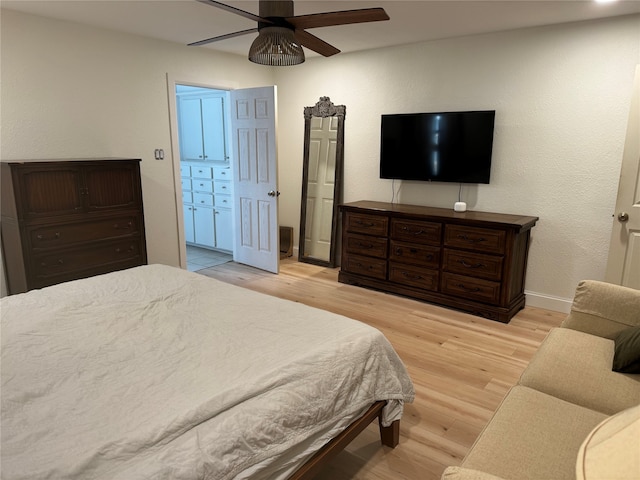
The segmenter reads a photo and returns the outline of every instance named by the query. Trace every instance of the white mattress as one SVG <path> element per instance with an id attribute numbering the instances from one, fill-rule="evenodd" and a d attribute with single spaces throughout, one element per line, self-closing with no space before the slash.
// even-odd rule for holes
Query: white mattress
<path id="1" fill-rule="evenodd" d="M 401 417 L 404 402 L 412 402 L 414 390 L 404 366 L 384 336 L 376 329 L 342 316 L 251 291 L 171 267 L 150 265 L 59 285 L 5 298 L 1 302 L 1 466 L 3 479 L 184 479 L 285 478 L 328 440 L 365 411 L 376 400 L 391 400 L 383 412 L 385 425 Z"/>

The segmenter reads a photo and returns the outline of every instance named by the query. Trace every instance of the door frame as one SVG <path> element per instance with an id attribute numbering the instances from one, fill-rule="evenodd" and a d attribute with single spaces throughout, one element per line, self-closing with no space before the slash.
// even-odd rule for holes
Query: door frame
<path id="1" fill-rule="evenodd" d="M 182 190 L 180 168 L 180 147 L 179 142 L 176 89 L 176 85 L 184 85 L 219 90 L 230 91 L 239 88 L 238 85 L 214 85 L 200 79 L 177 77 L 170 73 L 167 73 L 167 91 L 169 106 L 169 118 L 171 149 L 171 158 L 174 182 L 174 187 L 177 225 L 176 226 L 178 235 L 179 251 L 179 264 L 182 269 L 187 269 L 186 242 L 184 224 L 184 215 L 182 207 Z M 227 141 L 231 147 L 231 139 L 229 130 L 226 131 Z M 233 166 L 234 156 L 230 149 L 229 153 L 230 157 L 229 162 Z M 229 115 L 227 110 L 224 115 Z"/>

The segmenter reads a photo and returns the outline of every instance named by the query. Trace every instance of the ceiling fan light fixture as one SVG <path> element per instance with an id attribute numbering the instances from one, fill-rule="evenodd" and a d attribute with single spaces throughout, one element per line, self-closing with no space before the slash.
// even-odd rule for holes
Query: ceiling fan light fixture
<path id="1" fill-rule="evenodd" d="M 253 42 L 249 51 L 248 57 L 251 62 L 263 65 L 274 66 L 288 66 L 300 64 L 306 61 L 302 47 L 295 38 L 294 31 L 290 28 L 278 26 L 268 26 L 260 29 L 257 37 Z"/>

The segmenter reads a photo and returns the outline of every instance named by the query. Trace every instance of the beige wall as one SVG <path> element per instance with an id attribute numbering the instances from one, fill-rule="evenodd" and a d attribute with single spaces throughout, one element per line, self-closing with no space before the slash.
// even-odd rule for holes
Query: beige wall
<path id="1" fill-rule="evenodd" d="M 149 262 L 179 266 L 179 251 L 168 103 L 167 74 L 179 81 L 189 81 L 227 88 L 262 86 L 274 84 L 273 70 L 252 64 L 240 56 L 221 54 L 208 50 L 106 31 L 6 10 L 1 11 L 1 155 L 3 159 L 38 158 L 121 157 L 142 158 L 141 164 L 147 245 Z M 165 161 L 153 160 L 156 148 L 165 149 Z"/>
<path id="2" fill-rule="evenodd" d="M 437 41 L 310 61 L 290 71 L 278 70 L 276 78 L 281 95 L 279 108 L 280 188 L 283 200 L 299 195 L 300 187 L 304 106 L 316 104 L 320 96 L 329 96 L 335 104 L 346 104 L 345 137 L 345 202 L 363 199 L 392 201 L 392 181 L 378 179 L 380 114 L 389 113 L 493 109 L 497 110 L 491 185 L 464 186 L 462 194 L 470 209 L 540 216 L 539 222 L 533 230 L 526 286 L 529 304 L 563 311 L 568 308 L 577 282 L 582 279 L 603 279 L 607 255 L 635 67 L 640 61 L 640 15 L 603 20 Z M 452 208 L 458 196 L 458 185 L 406 182 L 401 185 L 399 202 Z M 281 221 L 298 226 L 299 204 L 284 201 L 281 205 Z"/>
<path id="3" fill-rule="evenodd" d="M 640 61 L 640 16 L 461 38 L 310 60 L 301 66 L 277 69 L 255 66 L 243 58 L 11 12 L 3 10 L 1 30 L 1 154 L 3 159 L 97 156 L 133 156 L 143 158 L 142 169 L 149 261 L 177 265 L 179 258 L 173 172 L 170 155 L 163 162 L 152 159 L 155 147 L 171 152 L 166 76 L 228 88 L 278 84 L 280 224 L 295 226 L 297 240 L 300 207 L 303 107 L 315 104 L 320 96 L 329 96 L 337 104 L 346 104 L 345 201 L 368 199 L 390 201 L 391 181 L 378 179 L 379 127 L 381 113 L 484 109 L 497 109 L 492 184 L 463 187 L 463 198 L 473 209 L 540 216 L 540 223 L 534 228 L 526 288 L 530 303 L 558 309 L 566 308 L 578 280 L 585 278 L 603 279 L 634 69 Z M 458 196 L 458 186 L 407 182 L 401 186 L 400 202 L 450 207 Z"/>

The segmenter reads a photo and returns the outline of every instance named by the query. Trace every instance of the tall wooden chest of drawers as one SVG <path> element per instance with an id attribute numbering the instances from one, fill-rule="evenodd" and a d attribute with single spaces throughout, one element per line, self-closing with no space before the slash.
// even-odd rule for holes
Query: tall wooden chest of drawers
<path id="1" fill-rule="evenodd" d="M 78 160 L 41 160 L 3 161 L 0 166 L 1 194 L 1 228 L 4 265 L 9 293 L 13 294 L 62 282 L 141 265 L 147 263 L 139 159 L 82 159 Z"/>
<path id="2" fill-rule="evenodd" d="M 538 221 L 537 217 L 467 211 L 460 213 L 447 209 L 366 201 L 361 201 L 342 205 L 342 256 L 339 282 L 368 287 L 427 301 L 454 308 L 497 321 L 506 323 L 525 305 L 524 286 L 531 227 Z"/>

